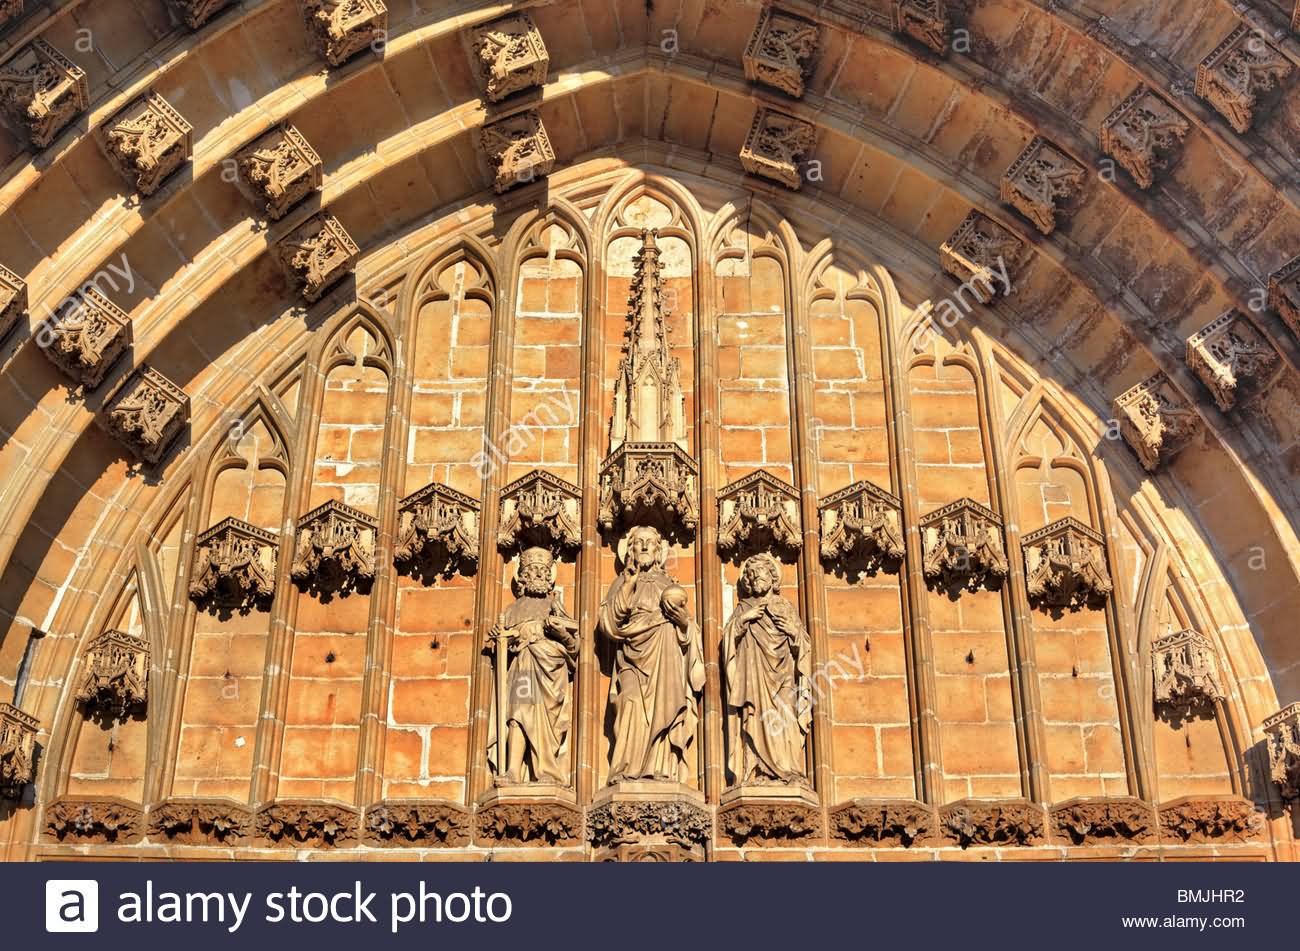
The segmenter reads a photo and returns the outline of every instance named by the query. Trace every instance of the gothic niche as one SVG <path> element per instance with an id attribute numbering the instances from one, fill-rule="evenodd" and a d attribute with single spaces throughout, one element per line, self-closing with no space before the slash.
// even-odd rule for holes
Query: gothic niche
<path id="1" fill-rule="evenodd" d="M 1267 299 L 1268 306 L 1280 316 L 1296 336 L 1300 338 L 1300 256 L 1296 256 L 1281 268 L 1270 275 Z"/>
<path id="2" fill-rule="evenodd" d="M 1262 726 L 1266 739 L 1268 751 L 1270 775 L 1284 801 L 1300 801 L 1300 702 L 1292 704 L 1265 720 Z"/>
<path id="3" fill-rule="evenodd" d="M 319 190 L 322 182 L 322 161 L 301 133 L 291 125 L 284 124 L 260 137 L 238 156 L 237 163 L 241 179 L 255 195 L 258 202 L 272 220 L 280 220 L 294 204 Z"/>
<path id="4" fill-rule="evenodd" d="M 818 36 L 816 25 L 769 7 L 763 11 L 742 57 L 747 79 L 767 84 L 795 98 L 802 98 L 806 78 L 812 74 L 813 58 L 817 50 Z"/>
<path id="5" fill-rule="evenodd" d="M 1214 705 L 1226 699 L 1220 679 L 1214 646 L 1208 638 L 1196 631 L 1188 629 L 1161 637 L 1153 642 L 1151 655 L 1155 705 L 1182 719 L 1199 711 L 1213 715 Z"/>
<path id="6" fill-rule="evenodd" d="M 940 56 L 945 55 L 947 51 L 950 24 L 947 12 L 947 0 L 893 0 L 890 11 L 892 32 L 908 37 L 928 47 Z"/>
<path id="7" fill-rule="evenodd" d="M 90 106 L 87 78 L 83 71 L 47 42 L 37 37 L 0 67 L 0 108 L 10 123 L 22 131 L 34 147 L 43 148 L 50 144 L 60 131 Z"/>
<path id="8" fill-rule="evenodd" d="M 374 45 L 386 43 L 388 20 L 386 7 L 382 0 L 300 0 L 304 19 L 320 53 L 333 68 L 341 65 L 354 55 Z"/>
<path id="9" fill-rule="evenodd" d="M 1198 428 L 1198 418 L 1195 412 L 1183 399 L 1163 372 L 1158 372 L 1121 394 L 1114 402 L 1113 411 L 1120 424 L 1120 433 L 1135 452 L 1145 470 L 1152 473 L 1169 461 L 1191 441 Z"/>
<path id="10" fill-rule="evenodd" d="M 1007 575 L 1009 567 L 1003 542 L 1001 518 L 989 509 L 968 498 L 963 498 L 934 511 L 921 518 L 919 523 L 923 542 L 923 573 L 927 581 L 954 596 L 963 589 L 974 591 L 983 585 L 994 590 Z"/>
<path id="11" fill-rule="evenodd" d="M 1142 84 L 1120 103 L 1103 122 L 1100 133 L 1101 150 L 1113 158 L 1130 173 L 1140 188 L 1147 189 L 1153 184 L 1156 172 L 1165 168 L 1172 157 L 1171 153 L 1180 145 L 1190 128 L 1188 121 L 1175 109 L 1148 87 Z"/>
<path id="12" fill-rule="evenodd" d="M 1042 234 L 1049 235 L 1055 230 L 1058 210 L 1072 206 L 1081 193 L 1085 179 L 1084 167 L 1042 137 L 1035 137 L 1001 178 L 1000 199 L 1013 206 L 1033 222 Z"/>
<path id="13" fill-rule="evenodd" d="M 140 364 L 109 401 L 97 419 L 100 426 L 125 446 L 144 464 L 157 465 L 170 445 L 189 423 L 190 404 L 187 394 L 163 375 L 146 364 Z"/>
<path id="14" fill-rule="evenodd" d="M 824 568 L 841 572 L 846 577 L 855 578 L 863 574 L 872 576 L 887 566 L 896 566 L 904 556 L 904 541 L 901 529 L 901 501 L 896 497 L 865 479 L 832 493 L 820 502 L 820 555 Z"/>
<path id="15" fill-rule="evenodd" d="M 302 590 L 318 593 L 326 600 L 334 594 L 346 595 L 368 589 L 374 577 L 377 522 L 374 517 L 336 500 L 330 500 L 298 519 L 297 540 L 291 575 Z"/>
<path id="16" fill-rule="evenodd" d="M 267 609 L 275 591 L 275 577 L 279 538 L 275 533 L 257 527 L 234 517 L 228 517 L 199 535 L 195 543 L 196 551 L 194 569 L 189 591 L 190 596 L 198 605 L 214 608 L 227 617 L 233 612 L 246 614 L 255 607 Z"/>
<path id="17" fill-rule="evenodd" d="M 643 229 L 630 290 L 622 356 L 614 388 L 614 405 L 610 435 L 610 453 L 600 468 L 599 522 L 604 532 L 615 533 L 630 525 L 647 524 L 656 526 L 661 534 L 685 541 L 693 537 L 698 521 L 696 464 L 688 454 L 679 360 L 672 356 L 667 335 L 657 231 Z"/>
<path id="18" fill-rule="evenodd" d="M 515 92 L 534 86 L 543 86 L 546 82 L 549 65 L 549 55 L 539 30 L 530 15 L 523 11 L 476 28 L 473 34 L 473 44 L 483 77 L 488 99 L 493 102 L 498 102 Z"/>
<path id="19" fill-rule="evenodd" d="M 1198 65 L 1195 94 L 1209 102 L 1241 135 L 1249 131 L 1259 107 L 1261 98 L 1277 88 L 1292 71 L 1291 63 L 1264 39 L 1264 34 L 1242 22 Z"/>
<path id="20" fill-rule="evenodd" d="M 147 705 L 150 649 L 146 640 L 115 630 L 108 630 L 92 640 L 86 648 L 83 661 L 85 673 L 73 699 L 89 715 L 97 715 L 108 721 L 143 715 Z"/>
<path id="21" fill-rule="evenodd" d="M 581 494 L 578 487 L 552 474 L 539 470 L 534 470 L 505 486 L 501 493 L 500 525 L 497 542 L 502 550 L 522 550 L 528 547 L 541 547 L 556 553 L 564 552 L 575 553 L 581 548 L 580 506 Z"/>
<path id="22" fill-rule="evenodd" d="M 739 154 L 740 162 L 747 172 L 778 182 L 793 190 L 801 188 L 800 165 L 812 151 L 816 142 L 816 129 L 811 123 L 766 106 L 759 105 L 749 132 Z"/>
<path id="23" fill-rule="evenodd" d="M 293 283 L 297 286 L 308 303 L 316 302 L 329 287 L 351 272 L 360 253 L 358 247 L 337 218 L 327 212 L 321 212 L 308 219 L 277 242 L 275 248 L 277 256 Z"/>
<path id="24" fill-rule="evenodd" d="M 111 163 L 145 197 L 155 194 L 164 179 L 188 160 L 192 153 L 192 126 L 161 96 L 151 91 L 132 102 L 105 125 L 103 147 Z"/>
<path id="25" fill-rule="evenodd" d="M 37 752 L 36 739 L 39 729 L 39 721 L 10 703 L 0 702 L 0 797 L 10 799 L 20 799 L 25 786 L 35 781 Z"/>
<path id="26" fill-rule="evenodd" d="M 15 273 L 0 265 L 0 340 L 4 339 L 8 334 L 22 319 L 28 308 L 28 295 L 26 283 Z"/>
<path id="27" fill-rule="evenodd" d="M 796 558 L 803 545 L 800 527 L 798 494 L 793 487 L 763 470 L 758 470 L 721 489 L 718 495 L 719 514 L 718 549 L 723 556 L 738 559 L 748 552 L 768 552 L 790 561 Z"/>
<path id="28" fill-rule="evenodd" d="M 1059 611 L 1101 606 L 1114 588 L 1105 561 L 1105 542 L 1100 533 L 1071 517 L 1067 516 L 1024 536 L 1022 540 L 1028 593 L 1032 602 Z"/>
<path id="29" fill-rule="evenodd" d="M 986 305 L 990 303 L 1000 294 L 1004 296 L 1011 292 L 1010 272 L 1018 260 L 1023 246 L 1019 238 L 979 211 L 971 209 L 951 237 L 940 246 L 940 258 L 942 269 L 972 289 L 977 300 Z"/>
<path id="30" fill-rule="evenodd" d="M 89 391 L 100 383 L 113 363 L 130 344 L 132 339 L 132 327 L 129 316 L 94 287 L 86 287 L 77 298 L 69 300 L 54 317 L 46 321 L 36 338 L 47 358 L 66 374 Z"/>
<path id="31" fill-rule="evenodd" d="M 439 576 L 448 578 L 460 571 L 467 576 L 476 573 L 480 555 L 479 546 L 479 519 L 481 506 L 478 500 L 442 484 L 431 483 L 399 502 L 399 527 L 394 552 L 395 563 L 410 570 L 412 575 L 427 580 Z"/>
<path id="32" fill-rule="evenodd" d="M 198 30 L 225 7 L 231 4 L 235 0 L 167 0 L 168 6 L 190 30 Z"/>
<path id="33" fill-rule="evenodd" d="M 536 110 L 530 110 L 484 125 L 480 132 L 480 143 L 492 170 L 494 191 L 500 194 L 519 184 L 532 182 L 549 174 L 555 163 L 555 155 L 540 115 Z"/>
<path id="34" fill-rule="evenodd" d="M 1187 340 L 1186 359 L 1189 366 L 1211 391 L 1219 408 L 1225 412 L 1261 393 L 1271 381 L 1280 361 L 1274 348 L 1241 312 L 1234 310 L 1222 315 Z"/>

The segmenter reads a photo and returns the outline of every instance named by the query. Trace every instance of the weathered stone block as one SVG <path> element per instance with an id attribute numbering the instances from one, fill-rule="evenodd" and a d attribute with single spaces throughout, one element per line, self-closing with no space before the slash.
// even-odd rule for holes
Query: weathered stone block
<path id="1" fill-rule="evenodd" d="M 44 40 L 37 38 L 0 66 L 0 106 L 7 120 L 21 131 L 35 148 L 45 148 L 63 128 L 89 107 L 89 92 L 86 74 L 70 60 Z"/>
<path id="2" fill-rule="evenodd" d="M 769 7 L 763 11 L 743 55 L 743 61 L 746 77 L 752 81 L 765 83 L 797 99 L 803 95 L 806 80 L 811 74 L 818 43 L 817 25 Z"/>
<path id="3" fill-rule="evenodd" d="M 192 126 L 161 96 L 151 91 L 132 102 L 106 123 L 102 141 L 107 156 L 120 173 L 144 196 L 152 195 L 160 186 L 164 179 L 187 161 L 192 153 Z"/>
<path id="4" fill-rule="evenodd" d="M 525 12 L 519 12 L 476 28 L 473 34 L 473 42 L 489 101 L 498 102 L 515 92 L 534 86 L 541 86 L 546 83 L 549 65 L 549 55 L 540 32 L 531 16 Z"/>
<path id="5" fill-rule="evenodd" d="M 766 106 L 759 106 L 739 156 L 742 166 L 749 172 L 781 183 L 794 190 L 801 188 L 800 167 L 816 144 L 816 128 L 810 123 Z"/>

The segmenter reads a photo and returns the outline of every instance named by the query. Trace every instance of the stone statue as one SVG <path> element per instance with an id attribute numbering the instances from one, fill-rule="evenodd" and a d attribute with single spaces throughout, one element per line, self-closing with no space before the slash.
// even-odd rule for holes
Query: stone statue
<path id="1" fill-rule="evenodd" d="M 725 678 L 728 751 L 728 768 L 738 786 L 753 782 L 806 783 L 805 739 L 811 722 L 811 641 L 794 605 L 780 594 L 781 566 L 771 554 L 761 553 L 748 558 L 743 564 L 737 590 L 741 596 L 723 630 L 722 657 Z"/>
<path id="2" fill-rule="evenodd" d="M 616 646 L 610 690 L 614 719 L 609 784 L 630 780 L 680 781 L 686 754 L 695 736 L 698 717 L 698 697 L 705 680 L 701 635 L 687 608 L 687 592 L 664 571 L 669 545 L 654 527 L 637 526 L 628 531 L 620 551 L 623 570 L 612 584 L 600 609 L 599 628 Z"/>
<path id="3" fill-rule="evenodd" d="M 491 642 L 486 650 L 495 654 L 497 688 L 493 696 L 489 726 L 487 754 L 498 786 L 533 782 L 568 785 L 570 772 L 565 762 L 571 719 L 571 677 L 578 653 L 577 626 L 553 593 L 557 567 L 552 553 L 542 548 L 527 548 L 518 557 L 515 576 L 516 598 L 489 633 Z M 502 757 L 501 738 L 504 731 L 505 753 Z"/>

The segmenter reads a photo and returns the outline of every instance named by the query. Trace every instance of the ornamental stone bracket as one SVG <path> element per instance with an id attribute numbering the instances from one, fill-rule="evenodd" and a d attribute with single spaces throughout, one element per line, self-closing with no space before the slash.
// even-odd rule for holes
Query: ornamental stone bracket
<path id="1" fill-rule="evenodd" d="M 803 543 L 799 515 L 799 496 L 794 487 L 763 470 L 758 470 L 722 488 L 718 493 L 719 519 L 717 547 L 721 556 L 742 560 L 746 554 L 763 551 L 787 560 L 796 559 Z"/>
<path id="2" fill-rule="evenodd" d="M 810 123 L 772 108 L 759 105 L 739 156 L 743 168 L 749 173 L 778 182 L 793 190 L 798 190 L 802 183 L 800 167 L 816 145 L 816 128 Z"/>
<path id="3" fill-rule="evenodd" d="M 1246 842 L 1259 838 L 1264 830 L 1263 815 L 1251 801 L 1236 796 L 1215 796 L 1205 797 L 1189 796 L 1161 804 L 1158 808 L 1162 839 L 1182 844 L 1217 844 Z"/>
<path id="4" fill-rule="evenodd" d="M 36 775 L 37 749 L 36 739 L 40 728 L 39 720 L 9 703 L 0 702 L 0 797 L 17 800 L 21 798 L 24 787 L 34 782 Z"/>
<path id="5" fill-rule="evenodd" d="M 386 5 L 380 0 L 299 0 L 307 28 L 320 54 L 332 68 L 339 66 L 358 53 L 368 48 L 381 49 L 387 38 L 388 16 Z"/>
<path id="6" fill-rule="evenodd" d="M 796 98 L 802 97 L 806 81 L 813 71 L 813 59 L 818 49 L 818 31 L 816 25 L 773 8 L 766 8 L 762 13 L 743 54 L 744 71 L 748 80 L 765 84 Z"/>
<path id="7" fill-rule="evenodd" d="M 1112 592 L 1113 586 L 1106 564 L 1104 539 L 1101 534 L 1072 517 L 1067 516 L 1024 536 L 1022 540 L 1028 593 L 1031 601 L 1051 609 L 1076 611 L 1089 606 L 1100 606 Z"/>
<path id="8" fill-rule="evenodd" d="M 1011 293 L 1011 274 L 1023 251 L 1023 242 L 1011 232 L 978 210 L 972 209 L 950 237 L 940 246 L 939 255 L 942 269 L 970 288 L 979 302 L 986 305 L 1000 295 L 1005 296 Z"/>
<path id="9" fill-rule="evenodd" d="M 1300 702 L 1292 704 L 1266 719 L 1262 726 L 1267 742 L 1270 776 L 1284 801 L 1300 801 Z"/>
<path id="10" fill-rule="evenodd" d="M 855 799 L 833 807 L 828 814 L 828 831 L 831 844 L 865 848 L 910 848 L 937 844 L 938 817 L 934 807 L 912 800 L 876 799 Z"/>
<path id="11" fill-rule="evenodd" d="M 47 147 L 64 128 L 89 107 L 89 93 L 86 73 L 43 39 L 36 38 L 0 67 L 0 107 L 9 123 L 20 131 L 37 149 Z"/>
<path id="12" fill-rule="evenodd" d="M 336 217 L 324 210 L 309 218 L 276 243 L 275 252 L 282 266 L 308 303 L 316 303 L 328 288 L 351 272 L 360 253 L 359 248 Z"/>
<path id="13" fill-rule="evenodd" d="M 337 500 L 329 500 L 300 518 L 297 524 L 297 537 L 291 577 L 304 591 L 312 591 L 327 597 L 335 593 L 348 594 L 355 590 L 367 588 L 374 578 L 377 519 Z"/>
<path id="14" fill-rule="evenodd" d="M 1210 103 L 1240 135 L 1248 132 L 1265 96 L 1279 88 L 1280 84 L 1292 71 L 1292 65 L 1278 50 L 1264 40 L 1264 35 L 1242 22 L 1198 66 L 1194 93 Z"/>
<path id="15" fill-rule="evenodd" d="M 150 840 L 195 845 L 230 845 L 243 842 L 252 833 L 253 813 L 249 807 L 228 799 L 203 800 L 195 799 L 172 799 L 152 807 L 148 814 L 148 835 Z"/>
<path id="16" fill-rule="evenodd" d="M 950 29 L 946 0 L 894 0 L 891 4 L 891 29 L 894 33 L 908 37 L 926 46 L 941 56 L 946 54 L 948 48 Z"/>
<path id="17" fill-rule="evenodd" d="M 1236 405 L 1250 400 L 1266 390 L 1280 367 L 1280 360 L 1272 345 L 1241 312 L 1233 310 L 1222 315 L 1189 338 L 1186 345 L 1186 362 L 1212 393 L 1221 411 L 1228 412 Z"/>
<path id="18" fill-rule="evenodd" d="M 904 556 L 904 540 L 901 528 L 901 500 L 865 479 L 832 493 L 819 503 L 820 531 L 820 555 L 823 566 L 829 570 L 838 569 L 851 578 L 860 574 L 873 575 L 888 565 L 897 564 Z"/>
<path id="19" fill-rule="evenodd" d="M 514 93 L 532 87 L 545 86 L 549 68 L 549 55 L 540 32 L 531 16 L 525 12 L 519 12 L 475 28 L 473 32 L 473 48 L 478 61 L 487 97 L 492 102 L 499 102 Z"/>
<path id="20" fill-rule="evenodd" d="M 35 338 L 48 359 L 88 391 L 100 383 L 116 359 L 125 351 L 132 341 L 132 327 L 129 316 L 94 287 L 86 287 L 78 298 L 68 301 L 53 318 L 45 322 Z"/>
<path id="21" fill-rule="evenodd" d="M 189 422 L 190 404 L 187 394 L 163 375 L 146 364 L 140 364 L 112 397 L 97 419 L 100 426 L 128 449 L 144 464 L 156 465 Z"/>
<path id="22" fill-rule="evenodd" d="M 1281 268 L 1270 275 L 1267 299 L 1268 307 L 1276 312 L 1284 321 L 1296 337 L 1300 339 L 1300 255 L 1291 260 Z"/>
<path id="23" fill-rule="evenodd" d="M 480 132 L 480 143 L 492 172 L 494 189 L 499 195 L 520 184 L 530 183 L 549 174 L 555 163 L 555 154 L 540 115 L 536 110 L 530 110 L 484 125 Z"/>
<path id="24" fill-rule="evenodd" d="M 108 630 L 87 644 L 83 659 L 84 675 L 73 699 L 88 714 L 100 714 L 105 720 L 124 719 L 132 715 L 142 715 L 147 706 L 150 659 L 150 648 L 145 640 L 117 630 Z"/>
<path id="25" fill-rule="evenodd" d="M 399 503 L 399 527 L 394 552 L 394 562 L 400 566 L 408 566 L 412 572 L 422 578 L 450 577 L 458 570 L 469 576 L 476 571 L 480 555 L 479 524 L 481 506 L 478 500 L 439 483 L 431 483 L 408 496 Z"/>
<path id="26" fill-rule="evenodd" d="M 973 591 L 982 586 L 994 588 L 1006 577 L 1009 567 L 1002 536 L 1002 520 L 996 513 L 971 499 L 963 498 L 940 508 L 921 518 L 919 523 L 923 544 L 923 574 L 928 581 L 954 594 L 964 589 Z"/>
<path id="27" fill-rule="evenodd" d="M 644 443 L 624 442 L 602 464 L 599 477 L 600 493 L 598 518 L 601 530 L 616 536 L 632 525 L 649 525 L 657 528 L 665 538 L 676 538 L 684 543 L 693 538 L 699 521 L 697 499 L 698 470 L 695 461 L 675 443 Z"/>
<path id="28" fill-rule="evenodd" d="M 1046 837 L 1045 813 L 1041 807 L 1024 800 L 987 800 L 963 799 L 939 808 L 939 833 L 945 843 L 956 845 L 964 849 L 972 847 L 1030 846 L 1042 844 Z"/>
<path id="29" fill-rule="evenodd" d="M 1043 235 L 1050 235 L 1056 228 L 1058 211 L 1071 210 L 1080 197 L 1086 176 L 1083 166 L 1044 138 L 1036 136 L 1002 176 L 1000 187 L 1000 199 L 1015 208 L 1028 218 Z"/>
<path id="30" fill-rule="evenodd" d="M 501 493 L 500 524 L 497 540 L 498 547 L 506 551 L 537 547 L 545 548 L 555 554 L 578 552 L 582 543 L 580 517 L 581 493 L 578 487 L 548 472 L 534 470 L 505 486 Z"/>
<path id="31" fill-rule="evenodd" d="M 642 798 L 635 793 L 620 795 L 610 787 L 598 794 L 596 802 L 586 810 L 585 835 L 594 852 L 594 861 L 703 861 L 707 845 L 713 836 L 713 820 L 703 803 L 687 793 L 644 793 Z M 636 783 L 623 785 L 639 786 L 656 784 Z"/>
<path id="32" fill-rule="evenodd" d="M 228 517 L 200 534 L 195 542 L 196 554 L 189 595 L 197 604 L 214 608 L 224 613 L 235 612 L 246 614 L 256 606 L 266 610 L 274 594 L 279 535 L 233 517 Z"/>
<path id="33" fill-rule="evenodd" d="M 1198 416 L 1177 391 L 1163 372 L 1158 372 L 1123 393 L 1114 401 L 1113 412 L 1120 425 L 1121 435 L 1134 451 L 1146 472 L 1154 472 L 1172 459 L 1192 440 L 1199 427 Z"/>
<path id="34" fill-rule="evenodd" d="M 579 846 L 583 841 L 583 814 L 575 805 L 561 800 L 532 798 L 522 801 L 497 800 L 480 806 L 475 814 L 474 839 L 476 845 L 487 848 L 506 847 L 534 847 Z"/>
<path id="35" fill-rule="evenodd" d="M 279 220 L 299 201 L 320 190 L 323 177 L 321 160 L 302 134 L 292 125 L 284 124 L 261 136 L 238 155 L 237 162 L 240 177 L 272 220 Z"/>
<path id="36" fill-rule="evenodd" d="M 822 810 L 812 802 L 796 798 L 781 801 L 753 800 L 743 796 L 730 802 L 724 802 L 717 811 L 717 834 L 719 842 L 739 847 L 792 846 L 812 844 L 823 838 Z"/>
<path id="37" fill-rule="evenodd" d="M 1138 186 L 1143 189 L 1150 188 L 1158 171 L 1167 167 L 1174 150 L 1180 146 L 1190 128 L 1189 122 L 1172 106 L 1146 85 L 1140 85 L 1115 108 L 1103 122 L 1100 132 L 1101 151 L 1113 158 L 1130 173 Z"/>
<path id="38" fill-rule="evenodd" d="M 180 20 L 191 30 L 199 29 L 226 7 L 232 4 L 236 0 L 167 0 L 167 5 Z"/>
<path id="39" fill-rule="evenodd" d="M 1059 842 L 1073 846 L 1118 844 L 1149 844 L 1156 840 L 1158 826 L 1156 812 L 1150 804 L 1131 797 L 1110 798 L 1076 798 L 1052 806 L 1050 815 L 1052 835 Z"/>
<path id="40" fill-rule="evenodd" d="M 48 838 L 63 842 L 91 844 L 130 844 L 142 840 L 144 830 L 144 812 L 139 806 L 116 797 L 59 797 L 46 808 L 44 834 Z"/>
<path id="41" fill-rule="evenodd" d="M 1151 656 L 1153 675 L 1153 702 L 1157 708 L 1165 708 L 1178 717 L 1186 717 L 1198 710 L 1205 710 L 1212 715 L 1216 703 L 1224 700 L 1226 695 L 1221 683 L 1215 648 L 1210 640 L 1199 632 L 1188 629 L 1158 638 L 1152 643 Z"/>
<path id="42" fill-rule="evenodd" d="M 366 841 L 376 845 L 430 848 L 453 848 L 469 845 L 471 837 L 471 813 L 459 804 L 442 800 L 394 800 L 375 804 L 366 809 L 363 821 L 363 833 Z"/>
<path id="43" fill-rule="evenodd" d="M 359 836 L 359 812 L 355 808 L 329 801 L 282 801 L 264 805 L 256 811 L 253 822 L 255 835 L 263 846 L 301 848 L 305 847 L 332 848 L 355 845 Z"/>
<path id="44" fill-rule="evenodd" d="M 192 153 L 193 128 L 160 94 L 151 91 L 131 102 L 106 124 L 102 144 L 107 157 L 121 175 L 146 197 L 155 193 L 168 176 L 189 160 Z"/>
<path id="45" fill-rule="evenodd" d="M 28 292 L 26 283 L 15 273 L 0 265 L 0 342 L 4 339 L 12 329 L 20 323 L 28 308 Z"/>

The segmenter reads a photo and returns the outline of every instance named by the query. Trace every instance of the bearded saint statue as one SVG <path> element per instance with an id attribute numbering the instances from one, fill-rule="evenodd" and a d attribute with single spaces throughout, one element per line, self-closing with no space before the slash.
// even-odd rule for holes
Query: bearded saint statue
<path id="1" fill-rule="evenodd" d="M 701 635 L 687 608 L 687 592 L 664 571 L 669 546 L 654 527 L 638 526 L 628 532 L 620 553 L 624 569 L 612 583 L 600 608 L 599 628 L 616 646 L 609 697 L 614 712 L 613 737 L 608 781 L 611 785 L 626 780 L 680 781 L 687 752 L 695 736 L 698 719 L 698 697 L 705 681 Z"/>
<path id="2" fill-rule="evenodd" d="M 771 554 L 760 553 L 744 561 L 738 585 L 739 600 L 723 630 L 722 659 L 725 676 L 728 768 L 736 785 L 763 781 L 790 784 L 806 783 L 805 739 L 811 723 L 811 641 L 794 605 L 779 594 L 782 567 Z"/>
<path id="3" fill-rule="evenodd" d="M 571 721 L 571 677 L 578 651 L 577 625 L 553 594 L 556 572 L 555 559 L 549 550 L 534 547 L 524 550 L 518 558 L 515 575 L 516 598 L 489 633 L 489 643 L 484 652 L 493 652 L 504 636 L 509 659 L 505 677 L 496 680 L 505 683 L 504 699 L 494 690 L 489 719 L 487 756 L 496 773 L 496 785 L 536 782 L 568 785 L 567 744 Z M 499 722 L 506 723 L 505 753 L 502 757 Z"/>

